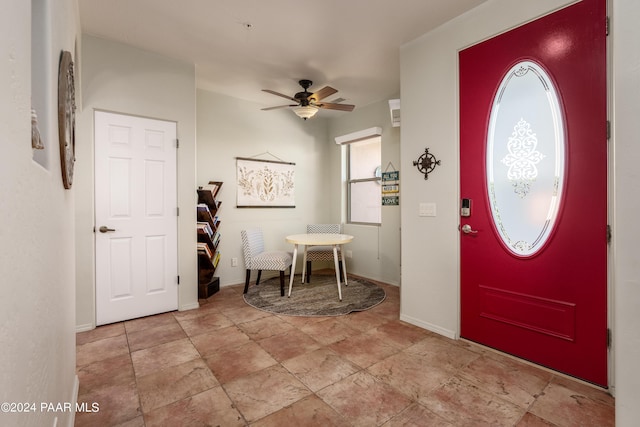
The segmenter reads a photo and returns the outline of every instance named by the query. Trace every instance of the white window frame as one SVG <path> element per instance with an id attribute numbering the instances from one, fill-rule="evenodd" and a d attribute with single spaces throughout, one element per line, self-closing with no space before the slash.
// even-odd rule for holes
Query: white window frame
<path id="1" fill-rule="evenodd" d="M 351 200 L 352 196 L 351 191 L 352 185 L 365 182 L 374 182 L 381 183 L 381 177 L 373 175 L 367 178 L 350 179 L 351 145 L 360 142 L 368 141 L 377 137 L 380 141 L 380 149 L 382 152 L 381 127 L 375 127 L 341 136 L 335 138 L 336 143 L 340 145 L 344 145 L 346 149 L 345 175 L 346 191 L 346 213 L 347 223 L 354 224 L 377 226 L 381 226 L 382 216 L 382 209 L 381 192 L 378 198 L 380 213 L 378 222 L 374 222 L 352 221 L 351 216 Z"/>

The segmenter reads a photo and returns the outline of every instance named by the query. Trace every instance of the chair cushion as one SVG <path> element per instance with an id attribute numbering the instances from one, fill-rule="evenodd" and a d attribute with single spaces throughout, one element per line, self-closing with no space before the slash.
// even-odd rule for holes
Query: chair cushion
<path id="1" fill-rule="evenodd" d="M 242 230 L 241 232 L 243 252 L 245 261 L 250 263 L 251 258 L 256 255 L 264 251 L 264 241 L 262 231 L 260 228 L 251 228 L 253 229 Z"/>
<path id="2" fill-rule="evenodd" d="M 333 246 L 310 246 L 307 250 L 307 261 L 333 261 Z M 307 233 L 333 233 L 338 234 L 342 233 L 342 224 L 307 224 Z M 338 246 L 338 256 L 340 256 L 340 246 Z"/>
<path id="3" fill-rule="evenodd" d="M 342 224 L 307 224 L 307 233 L 333 233 L 338 234 L 342 233 Z"/>
<path id="4" fill-rule="evenodd" d="M 276 270 L 283 271 L 292 265 L 292 253 L 284 251 L 265 251 L 251 258 L 251 262 L 250 269 L 255 270 Z"/>
<path id="5" fill-rule="evenodd" d="M 307 261 L 333 261 L 333 250 L 332 246 L 312 246 L 307 249 Z M 340 249 L 338 246 L 338 255 L 340 258 Z"/>

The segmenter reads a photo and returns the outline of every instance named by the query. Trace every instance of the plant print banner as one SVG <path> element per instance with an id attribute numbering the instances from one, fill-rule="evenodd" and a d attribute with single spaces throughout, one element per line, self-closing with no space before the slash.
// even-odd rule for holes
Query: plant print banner
<path id="1" fill-rule="evenodd" d="M 294 163 L 244 158 L 237 158 L 237 208 L 252 207 L 270 207 L 295 208 L 294 189 Z"/>

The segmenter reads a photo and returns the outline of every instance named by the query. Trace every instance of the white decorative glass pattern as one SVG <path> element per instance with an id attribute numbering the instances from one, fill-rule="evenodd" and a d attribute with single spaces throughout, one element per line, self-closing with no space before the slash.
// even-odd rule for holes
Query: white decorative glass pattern
<path id="1" fill-rule="evenodd" d="M 545 156 L 536 149 L 537 145 L 537 138 L 530 128 L 530 124 L 523 119 L 521 119 L 514 127 L 512 135 L 509 139 L 507 145 L 508 153 L 501 161 L 509 167 L 507 175 L 508 179 L 513 183 L 514 191 L 519 197 L 524 198 L 529 192 L 531 183 L 537 178 L 538 172 L 537 165 Z"/>
<path id="2" fill-rule="evenodd" d="M 502 80 L 493 103 L 489 120 L 486 157 L 488 196 L 494 223 L 501 239 L 511 252 L 520 256 L 531 256 L 538 252 L 550 236 L 559 211 L 564 182 L 565 160 L 565 134 L 559 96 L 550 77 L 541 66 L 531 61 L 524 61 L 517 64 L 508 71 Z"/>

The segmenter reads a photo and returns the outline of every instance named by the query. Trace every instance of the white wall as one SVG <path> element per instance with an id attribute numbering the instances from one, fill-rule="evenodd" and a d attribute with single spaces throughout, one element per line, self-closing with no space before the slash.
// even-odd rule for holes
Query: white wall
<path id="1" fill-rule="evenodd" d="M 198 185 L 205 185 L 211 180 L 224 182 L 218 199 L 223 202 L 218 214 L 221 220 L 221 239 L 220 248 L 222 257 L 216 273 L 220 278 L 221 286 L 244 283 L 245 271 L 240 234 L 241 229 L 253 227 L 262 227 L 265 237 L 265 244 L 268 249 L 293 250 L 292 246 L 284 241 L 286 235 L 306 232 L 307 223 L 329 222 L 330 188 L 327 181 L 332 178 L 327 170 L 329 165 L 329 149 L 336 145 L 328 139 L 326 130 L 327 122 L 319 115 L 304 122 L 289 110 L 260 111 L 265 106 L 202 90 L 197 91 L 197 181 Z M 295 208 L 236 208 L 236 157 L 243 157 L 270 160 L 279 160 L 295 163 Z M 231 267 L 231 258 L 238 258 L 238 267 Z M 297 272 L 301 272 L 301 256 L 299 259 Z M 263 277 L 269 277 L 274 274 L 264 273 Z M 190 191 L 195 194 L 195 186 Z M 252 280 L 257 276 L 254 272 Z"/>
<path id="2" fill-rule="evenodd" d="M 640 358 L 640 253 L 637 248 L 640 237 L 640 228 L 637 223 L 640 210 L 640 174 L 637 169 L 640 162 L 640 141 L 637 124 L 640 111 L 640 50 L 638 46 L 640 31 L 638 24 L 640 17 L 640 1 L 613 0 L 611 6 L 612 36 L 612 99 L 613 191 L 612 203 L 610 207 L 613 227 L 613 329 L 616 406 L 616 426 L 636 426 L 640 417 L 638 393 L 640 389 L 640 369 L 637 364 Z"/>
<path id="3" fill-rule="evenodd" d="M 0 302 L 0 402 L 36 402 L 36 412 L 13 414 L 0 412 L 0 425 L 31 426 L 73 425 L 74 414 L 69 412 L 49 413 L 40 410 L 40 402 L 74 402 L 77 395 L 77 380 L 75 374 L 75 346 L 74 209 L 75 189 L 63 189 L 58 151 L 57 102 L 58 64 L 61 50 L 73 51 L 79 29 L 76 0 L 53 0 L 46 2 L 42 21 L 45 25 L 41 29 L 47 42 L 39 48 L 39 62 L 44 68 L 36 96 L 39 100 L 40 131 L 49 156 L 42 164 L 33 161 L 30 120 L 31 98 L 31 2 L 20 0 L 3 1 L 0 18 L 0 145 L 3 151 L 0 160 L 0 276 L 2 291 Z"/>
<path id="4" fill-rule="evenodd" d="M 459 265 L 458 202 L 459 198 L 457 54 L 458 50 L 570 3 L 566 0 L 548 0 L 532 2 L 514 2 L 510 0 L 491 0 L 470 12 L 404 46 L 401 51 L 402 143 L 401 154 L 401 168 L 407 171 L 426 146 L 443 162 L 425 182 L 420 176 L 404 174 L 402 219 L 402 274 L 401 319 L 451 337 L 459 335 Z M 614 232 L 612 254 L 611 306 L 615 361 L 611 383 L 615 385 L 616 405 L 616 425 L 627 426 L 636 425 L 640 415 L 637 396 L 640 385 L 640 369 L 636 366 L 640 356 L 640 271 L 637 247 L 640 235 L 637 224 L 639 177 L 636 169 L 640 161 L 640 148 L 636 126 L 640 103 L 640 51 L 637 45 L 640 35 L 637 24 L 640 13 L 638 2 L 623 0 L 612 0 L 612 33 L 609 41 L 612 47 L 612 129 L 611 154 L 613 158 L 610 211 Z M 438 217 L 433 218 L 418 218 L 416 206 L 419 201 L 437 202 Z"/>
<path id="5" fill-rule="evenodd" d="M 346 200 L 346 183 L 343 178 L 342 169 L 344 152 L 346 148 L 335 144 L 335 137 L 374 127 L 382 127 L 382 144 L 381 163 L 382 171 L 400 170 L 400 204 L 405 203 L 404 180 L 407 174 L 412 173 L 407 169 L 401 170 L 400 165 L 400 127 L 392 127 L 388 99 L 367 106 L 355 108 L 352 113 L 344 113 L 331 119 L 329 126 L 331 164 L 330 187 L 335 190 L 331 192 L 331 222 L 347 222 L 344 207 Z M 356 237 L 349 246 L 353 254 L 353 258 L 346 261 L 349 272 L 358 275 L 400 286 L 400 206 L 382 206 L 382 226 L 373 226 L 350 224 L 345 224 L 343 231 Z M 398 97 L 393 95 L 390 99 Z"/>
<path id="6" fill-rule="evenodd" d="M 195 65 L 184 63 L 125 45 L 83 34 L 81 62 L 83 110 L 77 121 L 77 138 L 83 142 L 77 151 L 76 186 L 76 242 L 77 318 L 76 323 L 78 330 L 87 330 L 95 326 L 94 208 L 93 167 L 93 118 L 95 109 L 142 116 L 177 122 L 177 129 L 180 146 L 178 153 L 178 204 L 180 211 L 178 222 L 178 243 L 180 284 L 179 289 L 179 309 L 183 310 L 197 307 L 197 286 L 196 235 L 194 231 L 196 198 L 194 189 L 195 183 Z"/>

